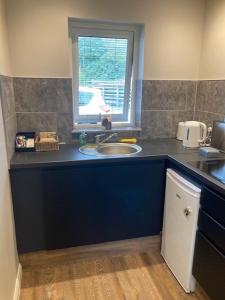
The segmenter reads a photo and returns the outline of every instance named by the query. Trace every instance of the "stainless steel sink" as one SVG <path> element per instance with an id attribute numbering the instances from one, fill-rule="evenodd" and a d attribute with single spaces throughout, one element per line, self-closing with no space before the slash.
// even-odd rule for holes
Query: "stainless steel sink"
<path id="1" fill-rule="evenodd" d="M 136 154 L 142 151 L 141 147 L 135 144 L 115 143 L 107 143 L 103 144 L 100 144 L 95 146 L 91 145 L 86 145 L 79 148 L 79 151 L 84 154 L 90 155 L 101 156 L 128 156 Z"/>
<path id="2" fill-rule="evenodd" d="M 143 149 L 139 146 L 134 144 L 116 143 L 109 143 L 107 144 L 103 144 L 97 147 L 97 152 L 104 155 L 108 155 L 112 156 L 117 155 L 130 155 L 138 153 Z"/>

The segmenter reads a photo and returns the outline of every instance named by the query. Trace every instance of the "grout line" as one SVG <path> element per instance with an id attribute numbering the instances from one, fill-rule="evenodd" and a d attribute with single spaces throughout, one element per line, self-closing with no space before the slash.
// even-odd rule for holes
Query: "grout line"
<path id="1" fill-rule="evenodd" d="M 184 110 L 186 109 L 182 110 L 175 110 L 171 109 L 165 110 L 156 110 L 144 109 L 141 111 L 154 112 L 187 112 L 192 110 Z"/>
<path id="2" fill-rule="evenodd" d="M 24 80 L 29 79 L 27 80 L 31 79 L 35 79 L 48 80 L 49 78 L 49 80 L 53 79 L 51 80 L 57 79 L 62 80 L 66 79 L 64 80 L 72 80 L 72 77 L 37 77 L 33 76 L 29 77 L 21 76 L 13 76 L 10 78 L 17 79 L 26 79 Z"/>
<path id="3" fill-rule="evenodd" d="M 196 112 L 199 112 L 212 114 L 217 115 L 224 116 L 225 114 L 218 113 L 206 111 L 200 110 L 196 110 Z"/>
<path id="4" fill-rule="evenodd" d="M 185 104 L 185 112 L 187 109 L 188 95 L 187 96 L 188 92 L 188 86 L 186 83 L 185 88 L 185 101 L 186 99 Z"/>
<path id="5" fill-rule="evenodd" d="M 196 111 L 197 97 L 198 86 L 198 82 L 196 82 L 195 93 L 194 105 L 193 116 L 193 120 L 195 120 L 196 115 Z"/>
<path id="6" fill-rule="evenodd" d="M 62 112 L 49 112 L 35 111 L 37 112 L 29 111 L 16 111 L 16 113 L 21 114 L 36 114 L 45 113 L 45 114 L 52 113 L 50 114 L 57 113 L 55 114 L 60 113 Z M 152 109 L 154 110 L 148 109 L 144 109 L 141 111 L 166 111 L 164 112 L 169 111 L 173 112 L 176 111 L 180 112 L 179 111 L 181 112 L 190 111 L 192 110 L 184 110 L 186 109 L 180 110 L 175 110 L 171 109 L 165 110 L 155 109 L 157 110 Z M 70 112 L 65 112 L 65 114 L 69 114 L 71 113 L 72 115 L 72 111 Z"/>
<path id="7" fill-rule="evenodd" d="M 21 111 L 17 111 L 14 113 L 19 114 L 44 114 L 42 113 L 46 114 L 50 114 L 48 113 L 53 114 L 57 114 L 61 112 L 44 112 L 40 111 L 36 112 L 29 111 L 31 112 L 27 111 L 29 112 L 25 111 L 26 112 Z"/>

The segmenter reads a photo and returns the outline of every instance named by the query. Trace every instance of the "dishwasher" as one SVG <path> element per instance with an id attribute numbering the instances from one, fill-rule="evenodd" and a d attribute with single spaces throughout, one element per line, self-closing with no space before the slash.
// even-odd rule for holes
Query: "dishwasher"
<path id="1" fill-rule="evenodd" d="M 162 240 L 161 253 L 166 263 L 180 284 L 187 293 L 194 292 L 195 290 L 195 280 L 192 274 L 192 270 L 194 250 L 197 226 L 198 214 L 199 210 L 201 189 L 195 184 L 194 184 L 171 169 L 167 169 L 166 184 L 165 202 L 163 223 Z"/>

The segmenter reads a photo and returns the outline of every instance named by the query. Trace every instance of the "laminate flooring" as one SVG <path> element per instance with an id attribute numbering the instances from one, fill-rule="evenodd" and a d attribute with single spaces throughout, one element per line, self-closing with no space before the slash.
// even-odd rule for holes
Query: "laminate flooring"
<path id="1" fill-rule="evenodd" d="M 115 242 L 50 251 L 44 251 L 20 255 L 20 259 L 23 269 L 23 273 L 20 300 L 123 300 L 207 300 L 209 299 L 201 288 L 197 286 L 197 291 L 190 295 L 185 293 L 170 271 L 160 254 L 159 246 L 160 244 L 160 238 L 155 236 Z"/>

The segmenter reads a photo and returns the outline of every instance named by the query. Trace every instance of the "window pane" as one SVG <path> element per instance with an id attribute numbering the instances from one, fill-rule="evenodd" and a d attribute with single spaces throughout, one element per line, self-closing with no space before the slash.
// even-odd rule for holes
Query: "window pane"
<path id="1" fill-rule="evenodd" d="M 122 115 L 124 112 L 125 84 L 128 39 L 124 38 L 114 38 L 92 37 L 84 37 L 80 36 L 78 39 L 79 55 L 79 115 L 98 115 L 101 113 L 109 112 L 112 114 L 117 114 Z"/>

